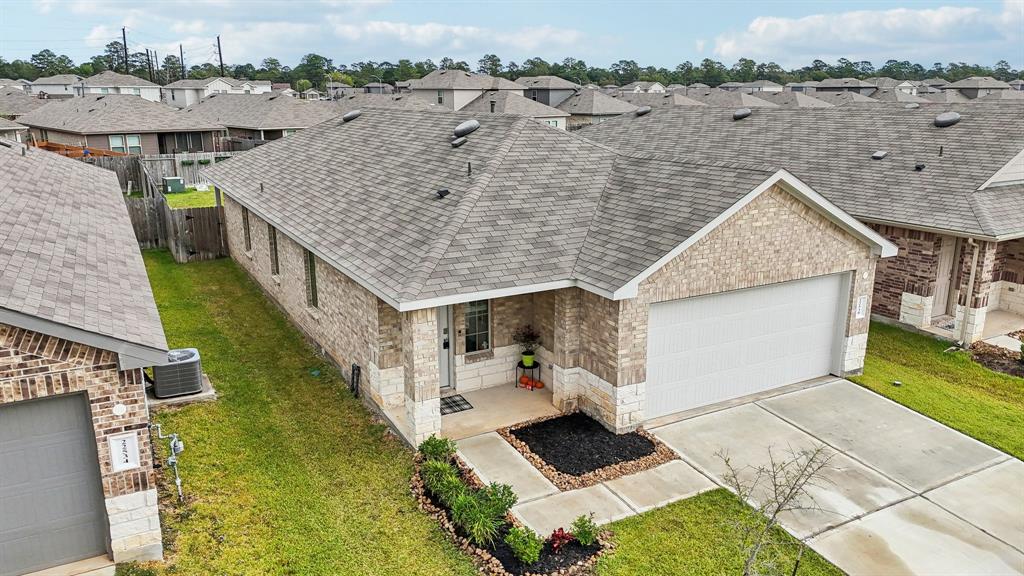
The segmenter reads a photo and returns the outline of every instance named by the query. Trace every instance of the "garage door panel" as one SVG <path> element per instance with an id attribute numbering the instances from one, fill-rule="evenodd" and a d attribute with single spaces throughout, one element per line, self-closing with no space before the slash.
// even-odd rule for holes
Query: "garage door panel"
<path id="1" fill-rule="evenodd" d="M 85 397 L 81 394 L 0 406 L 0 511 L 0 576 L 24 573 L 106 553 L 106 519 L 97 461 L 95 439 Z"/>
<path id="2" fill-rule="evenodd" d="M 832 366 L 832 356 L 839 325 L 839 304 L 844 282 L 840 274 L 750 289 L 655 304 L 651 306 L 648 341 L 648 364 L 645 414 L 649 418 L 746 395 L 827 374 Z"/>

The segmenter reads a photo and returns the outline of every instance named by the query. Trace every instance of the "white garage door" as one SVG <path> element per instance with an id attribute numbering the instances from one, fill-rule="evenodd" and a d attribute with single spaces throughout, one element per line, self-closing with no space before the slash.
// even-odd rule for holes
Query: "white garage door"
<path id="1" fill-rule="evenodd" d="M 839 305 L 846 285 L 844 275 L 838 274 L 748 289 L 653 304 L 650 309 L 645 417 L 652 418 L 759 392 L 828 374 L 831 370 L 845 306 Z"/>

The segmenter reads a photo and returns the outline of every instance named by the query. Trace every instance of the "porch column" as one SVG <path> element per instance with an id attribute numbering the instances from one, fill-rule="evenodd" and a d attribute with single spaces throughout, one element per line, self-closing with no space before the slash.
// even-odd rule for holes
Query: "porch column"
<path id="1" fill-rule="evenodd" d="M 959 288 L 953 336 L 957 339 L 963 338 L 965 344 L 970 344 L 981 339 L 985 323 L 989 299 L 989 294 L 995 270 L 996 242 L 975 241 L 975 246 L 964 243 L 959 270 Z"/>
<path id="2" fill-rule="evenodd" d="M 438 330 L 438 309 L 433 308 L 401 313 L 403 349 L 405 403 L 410 432 L 409 440 L 417 445 L 432 434 L 439 434 L 441 427 L 440 402 L 440 380 Z"/>
<path id="3" fill-rule="evenodd" d="M 553 340 L 551 350 L 553 357 L 553 373 L 551 379 L 551 387 L 554 405 L 561 410 L 573 409 L 579 395 L 578 376 L 578 362 L 580 343 L 580 292 L 575 287 L 553 291 Z"/>

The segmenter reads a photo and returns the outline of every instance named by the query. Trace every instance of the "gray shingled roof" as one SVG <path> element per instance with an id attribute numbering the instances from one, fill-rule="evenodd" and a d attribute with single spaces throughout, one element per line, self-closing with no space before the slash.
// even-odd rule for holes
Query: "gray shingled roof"
<path id="1" fill-rule="evenodd" d="M 867 88 L 876 87 L 876 85 L 870 82 L 854 78 L 827 78 L 818 83 L 817 88 L 821 89 L 838 88 Z"/>
<path id="2" fill-rule="evenodd" d="M 376 109 L 350 122 L 326 122 L 288 138 L 277 140 L 209 168 L 203 173 L 223 190 L 325 260 L 394 305 L 433 298 L 557 281 L 584 280 L 608 292 L 621 287 L 774 173 L 766 168 L 621 154 L 563 131 L 548 129 L 528 119 L 514 116 Z M 450 146 L 454 126 L 476 115 L 482 125 L 458 148 Z M 435 192 L 443 187 L 451 193 L 441 200 Z"/>
<path id="3" fill-rule="evenodd" d="M 149 81 L 135 76 L 118 73 L 114 71 L 108 70 L 84 79 L 79 84 L 89 87 L 158 87 L 158 85 Z"/>
<path id="4" fill-rule="evenodd" d="M 814 98 L 827 102 L 836 106 L 841 106 L 849 104 L 877 104 L 882 102 L 856 92 L 822 92 L 816 91 L 812 93 Z"/>
<path id="5" fill-rule="evenodd" d="M 0 117 L 0 132 L 5 132 L 14 131 L 25 130 L 28 128 L 25 126 L 17 123 L 6 119 L 7 118 Z"/>
<path id="6" fill-rule="evenodd" d="M 917 103 L 922 104 L 930 104 L 934 102 L 919 96 L 914 95 L 895 88 L 878 88 L 870 96 L 870 98 L 883 102 Z"/>
<path id="7" fill-rule="evenodd" d="M 944 90 L 940 91 L 923 93 L 919 91 L 919 96 L 924 99 L 938 103 L 963 103 L 972 102 L 972 99 L 968 98 L 956 90 Z"/>
<path id="8" fill-rule="evenodd" d="M 529 88 L 544 89 L 576 89 L 581 87 L 577 84 L 557 76 L 526 76 L 515 79 L 515 82 Z"/>
<path id="9" fill-rule="evenodd" d="M 574 115 L 604 116 L 615 115 L 635 110 L 637 106 L 608 95 L 598 90 L 588 89 L 582 89 L 559 104 L 557 108 Z"/>
<path id="10" fill-rule="evenodd" d="M 277 92 L 270 92 L 262 94 L 213 94 L 177 113 L 196 122 L 230 127 L 257 130 L 288 129 L 303 129 L 341 114 L 342 110 L 331 101 L 304 100 L 290 97 Z"/>
<path id="11" fill-rule="evenodd" d="M 227 78 L 215 77 L 200 79 L 181 79 L 166 85 L 163 87 L 172 89 L 177 88 L 202 88 L 217 80 L 223 80 L 231 85 L 235 85 L 234 82 Z"/>
<path id="12" fill-rule="evenodd" d="M 711 88 L 707 89 L 687 89 L 684 94 L 687 98 L 702 102 L 710 106 L 729 107 L 775 107 L 776 105 L 760 97 L 760 93 L 756 94 L 752 94 L 744 92 L 723 90 L 719 88 Z"/>
<path id="13" fill-rule="evenodd" d="M 760 92 L 756 93 L 757 98 L 764 100 L 782 107 L 833 107 L 833 104 L 802 92 L 783 91 L 781 92 Z"/>
<path id="14" fill-rule="evenodd" d="M 490 103 L 494 101 L 494 113 L 514 114 L 534 118 L 545 118 L 568 117 L 570 114 L 559 109 L 551 107 L 508 90 L 486 91 L 461 109 L 468 112 L 491 113 Z"/>
<path id="15" fill-rule="evenodd" d="M 385 108 L 427 110 L 447 110 L 447 108 L 427 99 L 415 97 L 409 94 L 390 94 L 368 93 L 359 92 L 341 97 L 334 101 L 335 105 L 343 112 L 361 108 Z"/>
<path id="16" fill-rule="evenodd" d="M 499 90 L 523 90 L 525 86 L 503 78 L 457 70 L 436 70 L 419 79 L 410 81 L 411 89 L 446 89 Z"/>
<path id="17" fill-rule="evenodd" d="M 1024 91 L 1011 89 L 1009 90 L 997 90 L 993 92 L 969 101 L 975 103 L 1003 102 L 1024 100 Z"/>
<path id="18" fill-rule="evenodd" d="M 0 308 L 126 342 L 161 350 L 168 348 L 135 236 L 115 173 L 49 152 L 31 149 L 23 155 L 21 146 L 0 146 L 0 271 Z"/>
<path id="19" fill-rule="evenodd" d="M 674 106 L 703 106 L 708 104 L 701 101 L 685 96 L 688 92 L 682 89 L 676 91 L 661 93 L 642 93 L 624 92 L 615 96 L 616 99 L 636 107 L 645 106 L 657 107 Z"/>
<path id="20" fill-rule="evenodd" d="M 77 83 L 81 81 L 82 77 L 72 74 L 63 74 L 59 75 L 38 78 L 31 84 L 50 85 L 56 85 L 63 84 L 68 85 Z"/>
<path id="21" fill-rule="evenodd" d="M 941 87 L 945 90 L 958 89 L 1008 89 L 1011 87 L 1007 83 L 996 79 L 992 77 L 969 77 L 943 86 Z"/>
<path id="22" fill-rule="evenodd" d="M 880 103 L 872 106 L 802 109 L 758 109 L 749 117 L 736 122 L 729 111 L 711 108 L 683 107 L 655 110 L 643 117 L 622 116 L 582 130 L 577 134 L 603 144 L 624 149 L 717 160 L 743 160 L 768 163 L 786 168 L 847 212 L 866 220 L 897 223 L 990 237 L 1001 236 L 1014 225 L 994 210 L 989 221 L 971 209 L 971 194 L 1024 148 L 1024 107 L 984 105 L 928 106 L 910 110 L 901 105 Z M 962 119 L 954 126 L 939 129 L 933 125 L 936 114 L 950 108 L 960 113 Z M 875 150 L 889 152 L 883 161 L 870 159 Z M 926 165 L 922 171 L 914 170 L 918 163 Z"/>
<path id="23" fill-rule="evenodd" d="M 0 89 L 0 116 L 19 116 L 25 114 L 52 102 L 54 100 L 41 99 L 37 98 L 21 89 L 13 88 Z"/>
<path id="24" fill-rule="evenodd" d="M 134 95 L 109 94 L 105 95 L 89 95 L 55 101 L 42 108 L 21 116 L 17 121 L 29 126 L 58 131 L 82 134 L 140 133 L 198 131 L 219 131 L 224 129 L 223 125 L 193 118 L 168 105 L 149 101 Z"/>

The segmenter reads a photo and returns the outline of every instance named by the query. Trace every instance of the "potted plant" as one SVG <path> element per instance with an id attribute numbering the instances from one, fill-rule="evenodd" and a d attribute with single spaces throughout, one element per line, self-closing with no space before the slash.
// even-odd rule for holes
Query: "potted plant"
<path id="1" fill-rule="evenodd" d="M 540 343 L 540 334 L 534 330 L 531 325 L 525 325 L 517 328 L 513 335 L 513 341 L 520 347 L 522 356 L 522 362 L 524 367 L 532 367 L 535 360 L 535 352 Z"/>

